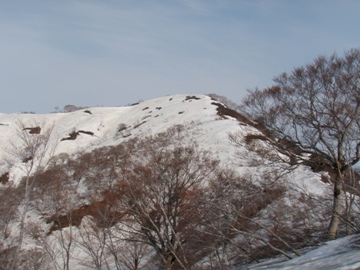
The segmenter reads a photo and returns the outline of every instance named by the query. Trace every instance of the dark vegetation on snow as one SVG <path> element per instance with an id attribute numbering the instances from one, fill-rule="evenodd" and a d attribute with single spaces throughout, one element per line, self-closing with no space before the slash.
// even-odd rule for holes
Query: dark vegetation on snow
<path id="1" fill-rule="evenodd" d="M 70 133 L 68 137 L 62 138 L 61 141 L 70 140 L 76 140 L 76 139 L 80 134 L 84 134 L 92 136 L 94 136 L 94 133 L 90 131 L 78 130 L 79 131 L 74 131 Z"/>
<path id="2" fill-rule="evenodd" d="M 35 224 L 27 224 L 27 231 L 47 253 L 52 251 L 46 242 L 47 237 L 53 236 L 65 246 L 75 240 L 74 236 L 68 235 L 68 229 L 76 227 L 83 238 L 77 240 L 86 251 L 95 244 L 100 233 L 105 239 L 104 245 L 116 240 L 116 246 L 108 247 L 106 254 L 121 263 L 118 251 L 122 245 L 142 247 L 141 249 L 158 268 L 169 267 L 173 269 L 190 268 L 199 269 L 219 269 L 224 262 L 224 258 L 228 256 L 227 267 L 233 267 L 249 262 L 257 262 L 262 258 L 281 253 L 291 259 L 298 248 L 318 242 L 323 228 L 322 219 L 328 214 L 312 198 L 298 195 L 298 205 L 289 205 L 285 204 L 287 188 L 281 181 L 274 181 L 274 172 L 264 175 L 260 184 L 255 185 L 250 175 L 241 177 L 229 168 L 225 168 L 207 152 L 199 149 L 195 143 L 184 146 L 180 144 L 187 136 L 187 129 L 191 127 L 179 125 L 155 136 L 133 139 L 115 146 L 103 147 L 71 157 L 65 154 L 53 157 L 48 169 L 38 173 L 32 187 L 31 207 L 39 213 L 49 226 L 44 232 Z M 22 194 L 25 187 L 25 181 L 17 187 L 12 187 L 11 194 Z M 211 268 L 201 264 L 204 258 L 211 261 Z M 21 200 L 12 203 L 10 208 L 15 210 Z M 5 258 L 12 249 L 7 249 L 2 254 Z"/>
<path id="3" fill-rule="evenodd" d="M 0 176 L 0 183 L 4 185 L 5 184 L 9 181 L 9 172 L 7 172 L 3 174 Z"/>
<path id="4" fill-rule="evenodd" d="M 222 103 L 214 102 L 210 104 L 217 106 L 217 114 L 222 117 L 225 118 L 230 117 L 234 118 L 240 122 L 242 122 L 252 126 L 257 123 L 255 123 L 248 118 L 236 111 L 228 108 L 224 105 Z"/>
<path id="5" fill-rule="evenodd" d="M 200 98 L 194 95 L 192 96 L 186 96 L 185 101 L 192 100 L 199 100 Z"/>
<path id="6" fill-rule="evenodd" d="M 27 127 L 23 129 L 25 130 L 29 130 L 29 134 L 40 134 L 41 131 L 41 127 L 37 126 L 38 127 Z"/>

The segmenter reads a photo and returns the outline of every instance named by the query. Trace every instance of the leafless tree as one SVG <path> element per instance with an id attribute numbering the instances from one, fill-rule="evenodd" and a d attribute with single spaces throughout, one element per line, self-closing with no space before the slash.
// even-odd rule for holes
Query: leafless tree
<path id="1" fill-rule="evenodd" d="M 358 180 L 359 178 L 358 174 L 351 168 L 346 175 L 346 180 L 343 186 L 345 197 L 345 208 L 344 221 L 346 224 L 346 233 L 349 234 L 360 231 L 360 222 L 359 218 L 360 208 L 359 200 L 360 194 L 360 189 Z"/>
<path id="2" fill-rule="evenodd" d="M 34 123 L 35 128 L 28 127 L 22 122 L 17 122 L 18 130 L 18 138 L 15 138 L 5 150 L 9 156 L 8 161 L 11 166 L 15 166 L 21 170 L 23 174 L 23 178 L 21 181 L 20 185 L 24 187 L 23 200 L 22 206 L 20 209 L 20 224 L 18 242 L 15 248 L 14 255 L 10 268 L 11 270 L 15 269 L 23 242 L 24 236 L 24 229 L 26 216 L 30 206 L 30 202 L 33 185 L 36 181 L 37 177 L 49 163 L 56 149 L 57 141 L 52 137 L 53 133 L 53 126 L 51 125 L 45 130 L 41 130 L 39 123 Z M 45 122 L 40 125 L 45 127 Z M 32 132 L 35 129 L 37 132 Z"/>
<path id="3" fill-rule="evenodd" d="M 0 205 L 0 231 L 1 229 L 0 236 L 4 242 L 11 234 L 12 229 L 10 225 L 11 221 L 16 217 L 18 207 L 21 202 L 23 195 L 19 189 L 15 187 L 11 186 L 5 186 L 0 189 L 0 197 L 2 201 Z"/>
<path id="4" fill-rule="evenodd" d="M 114 231 L 109 227 L 108 230 L 110 237 L 110 241 L 107 242 L 107 251 L 112 257 L 116 267 L 116 269 L 121 270 L 125 269 L 134 270 L 146 269 L 150 268 L 151 262 L 148 260 L 144 265 L 144 257 L 151 252 L 151 247 L 142 240 L 137 238 L 139 236 L 131 232 L 124 233 L 123 229 L 119 230 L 117 227 Z"/>
<path id="5" fill-rule="evenodd" d="M 60 270 L 67 270 L 71 269 L 70 260 L 76 257 L 73 253 L 75 249 L 75 239 L 76 237 L 75 228 L 73 224 L 74 220 L 73 210 L 72 206 L 68 207 L 64 206 L 66 207 L 61 208 L 61 211 L 57 212 L 53 218 L 53 226 L 50 232 L 46 231 L 42 231 L 38 233 L 35 239 L 37 244 L 43 249 L 45 253 L 51 260 L 51 264 L 55 269 Z M 69 204 L 70 205 L 74 203 L 72 200 Z M 62 212 L 65 215 L 61 215 Z"/>
<path id="6" fill-rule="evenodd" d="M 274 79 L 275 86 L 262 90 L 256 89 L 251 91 L 243 103 L 246 112 L 255 119 L 278 138 L 278 146 L 289 149 L 289 147 L 301 149 L 303 154 L 311 154 L 311 160 L 305 155 L 296 155 L 292 157 L 301 162 L 306 161 L 318 166 L 322 169 L 327 168 L 335 174 L 333 199 L 332 216 L 328 230 L 328 238 L 332 239 L 336 237 L 342 211 L 343 193 L 343 185 L 346 172 L 359 161 L 360 153 L 360 49 L 350 49 L 341 58 L 335 54 L 328 57 L 320 56 L 311 63 L 293 70 L 290 74 L 284 73 Z"/>
<path id="7" fill-rule="evenodd" d="M 50 269 L 63 270 L 70 269 L 70 259 L 77 256 L 73 254 L 74 250 L 74 229 L 71 225 L 66 228 L 62 228 L 58 227 L 57 230 L 51 231 L 49 232 L 44 224 L 37 222 L 28 222 L 26 229 L 26 233 L 33 238 L 36 245 L 36 249 L 38 252 L 38 261 L 42 261 L 46 262 L 48 266 L 44 269 Z M 40 254 L 42 254 L 44 258 L 41 260 Z M 57 221 L 61 222 L 60 219 Z"/>
<path id="8" fill-rule="evenodd" d="M 50 259 L 47 255 L 42 249 L 35 247 L 28 250 L 24 250 L 20 255 L 19 262 L 19 269 L 40 270 L 44 270 L 49 269 L 50 263 Z"/>
<path id="9" fill-rule="evenodd" d="M 261 257 L 277 254 L 282 254 L 288 258 L 292 258 L 294 254 L 299 257 L 299 252 L 293 247 L 289 239 L 294 236 L 294 232 L 284 229 L 276 230 L 276 222 L 267 216 L 272 210 L 277 201 L 281 200 L 286 190 L 279 182 L 274 182 L 272 178 L 260 185 L 256 185 L 244 176 L 241 177 L 233 171 L 228 169 L 223 171 L 215 178 L 210 183 L 210 199 L 207 213 L 204 219 L 205 222 L 202 230 L 213 237 L 217 242 L 212 252 L 214 259 L 219 263 L 215 266 L 220 269 L 228 269 L 236 266 L 236 264 L 251 261 L 257 262 Z M 260 250 L 264 250 L 264 254 L 260 254 Z M 286 225 L 292 227 L 292 223 Z M 285 225 L 286 221 L 281 222 Z"/>
<path id="10" fill-rule="evenodd" d="M 174 130 L 169 133 L 150 138 L 140 143 L 140 149 L 133 157 L 134 165 L 123 172 L 123 176 L 115 188 L 119 197 L 118 207 L 126 213 L 121 221 L 123 230 L 137 237 L 129 240 L 142 242 L 152 247 L 161 260 L 162 269 L 171 269 L 175 266 L 184 269 L 189 269 L 191 265 L 189 251 L 195 240 L 193 236 L 196 227 L 200 225 L 199 219 L 200 215 L 198 204 L 199 198 L 205 195 L 205 189 L 206 183 L 212 176 L 219 163 L 209 158 L 208 153 L 199 150 L 197 146 L 193 145 L 184 147 L 171 144 L 175 142 L 168 137 L 175 134 Z"/>
<path id="11" fill-rule="evenodd" d="M 81 226 L 79 226 L 78 231 L 78 236 L 75 240 L 77 246 L 87 254 L 86 258 L 81 260 L 79 263 L 87 267 L 94 267 L 100 270 L 105 265 L 109 269 L 110 269 L 105 257 L 106 243 L 108 239 L 107 234 L 105 228 L 100 227 L 94 222 L 89 218 L 83 220 Z"/>

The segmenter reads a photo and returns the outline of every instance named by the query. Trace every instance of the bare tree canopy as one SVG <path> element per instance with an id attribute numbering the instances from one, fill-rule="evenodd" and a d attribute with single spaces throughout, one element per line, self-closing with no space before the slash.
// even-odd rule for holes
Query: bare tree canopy
<path id="1" fill-rule="evenodd" d="M 256 89 L 251 91 L 243 103 L 245 112 L 262 124 L 279 138 L 292 142 L 305 153 L 309 153 L 321 159 L 321 162 L 334 171 L 337 177 L 335 184 L 333 217 L 338 221 L 330 221 L 329 238 L 334 238 L 338 226 L 333 224 L 339 221 L 341 186 L 344 172 L 359 161 L 360 155 L 359 151 L 360 147 L 360 49 L 352 49 L 346 52 L 342 58 L 335 54 L 328 57 L 322 56 L 316 58 L 313 62 L 302 67 L 296 68 L 289 74 L 284 73 L 274 78 L 275 86 L 262 90 Z"/>

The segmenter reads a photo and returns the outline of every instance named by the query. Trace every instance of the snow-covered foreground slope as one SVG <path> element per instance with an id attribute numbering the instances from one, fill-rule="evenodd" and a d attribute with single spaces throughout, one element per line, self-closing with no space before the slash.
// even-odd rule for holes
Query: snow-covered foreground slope
<path id="1" fill-rule="evenodd" d="M 230 248 L 215 242 L 212 250 L 203 251 L 203 260 L 198 259 L 196 266 L 200 269 L 217 269 L 218 265 L 211 267 L 216 248 L 225 252 L 219 257 L 231 267 L 242 263 L 242 259 L 256 257 L 256 246 L 261 242 L 274 241 L 277 246 L 275 231 L 286 232 L 286 241 L 300 242 L 304 231 L 311 231 L 307 237 L 311 238 L 312 230 L 320 230 L 326 227 L 326 220 L 316 217 L 322 210 L 322 204 L 314 204 L 313 198 L 324 200 L 331 191 L 331 185 L 321 182 L 321 174 L 312 172 L 310 168 L 303 166 L 292 168 L 286 163 L 287 157 L 279 153 L 272 146 L 260 139 L 249 142 L 244 139 L 247 135 L 263 136 L 261 132 L 253 126 L 251 121 L 229 112 L 227 116 L 224 105 L 205 95 L 175 95 L 147 101 L 127 107 L 105 108 L 90 108 L 68 113 L 56 113 L 40 115 L 32 114 L 0 114 L 0 160 L 0 177 L 6 180 L 0 185 L 0 189 L 18 186 L 26 172 L 24 168 L 32 156 L 15 157 L 11 154 L 17 147 L 22 148 L 24 139 L 21 135 L 51 130 L 49 145 L 52 151 L 46 152 L 47 157 L 65 155 L 71 162 L 61 158 L 55 163 L 63 166 L 79 162 L 83 175 L 76 179 L 77 167 L 68 167 L 66 172 L 72 180 L 68 183 L 69 190 L 61 189 L 61 196 L 70 196 L 65 202 L 75 213 L 100 202 L 93 199 L 103 196 L 104 187 L 99 184 L 110 172 L 114 173 L 119 166 L 115 164 L 112 172 L 107 166 L 104 170 L 99 163 L 80 164 L 84 153 L 97 153 L 110 156 L 98 161 L 106 161 L 113 158 L 106 147 L 124 145 L 134 139 L 142 140 L 149 136 L 159 134 L 177 126 L 184 127 L 178 136 L 172 136 L 173 142 L 167 142 L 158 147 L 168 148 L 172 145 L 190 146 L 195 145 L 201 150 L 208 151 L 213 159 L 219 160 L 221 166 L 237 172 L 245 180 L 237 185 L 259 193 L 247 195 L 252 200 L 241 202 L 250 204 L 254 201 L 258 204 L 254 207 L 238 205 L 241 211 L 247 211 L 247 221 L 240 224 L 254 229 L 251 233 L 263 237 L 259 243 L 250 245 L 248 254 L 238 250 L 235 244 Z M 44 197 L 34 199 L 26 214 L 26 224 L 38 224 L 46 240 L 41 242 L 30 234 L 25 236 L 22 248 L 26 249 L 39 245 L 46 250 L 52 242 L 51 250 L 63 250 L 57 241 L 63 238 L 62 232 L 78 237 L 82 235 L 77 223 L 73 228 L 65 226 L 60 230 L 54 226 L 56 220 L 49 214 L 58 209 L 57 218 L 66 219 L 65 210 L 58 206 L 51 208 L 53 195 L 48 195 L 47 183 L 63 176 L 51 174 L 51 179 L 46 179 L 41 181 L 46 187 L 38 186 L 36 191 Z M 4 244 L 1 248 L 12 247 L 16 241 L 20 222 L 19 215 L 13 215 L 6 225 L 8 230 L 2 234 Z M 86 261 L 88 257 L 82 246 L 72 246 L 72 254 L 77 254 L 70 261 L 71 269 L 88 269 L 78 261 Z M 232 237 L 241 243 L 249 242 L 252 235 L 245 234 L 237 226 L 229 229 L 241 232 L 243 237 Z M 235 202 L 242 201 L 234 190 L 229 190 Z M 156 252 L 145 249 L 148 262 Z M 115 261 L 106 259 L 110 269 L 115 269 Z M 272 255 L 265 248 L 260 256 Z M 236 224 L 242 216 L 233 219 Z M 261 226 L 270 226 L 268 232 Z M 141 155 L 137 154 L 136 159 L 141 160 Z M 106 149 L 98 152 L 92 152 L 97 149 Z M 228 138 L 232 134 L 235 141 Z M 18 211 L 23 211 L 21 203 Z M 134 148 L 139 152 L 145 149 Z M 270 230 L 272 235 L 265 236 Z M 142 265 L 147 269 L 145 260 Z M 96 154 L 91 157 L 96 160 Z M 228 172 L 227 177 L 233 175 Z"/>
<path id="2" fill-rule="evenodd" d="M 247 266 L 246 269 L 257 270 L 263 269 L 280 270 L 301 270 L 305 269 L 344 270 L 353 270 L 360 269 L 360 235 L 354 235 L 331 241 L 313 250 L 308 252 L 301 256 L 285 262 L 274 262 L 274 260 L 266 260 L 265 262 L 252 266 Z"/>

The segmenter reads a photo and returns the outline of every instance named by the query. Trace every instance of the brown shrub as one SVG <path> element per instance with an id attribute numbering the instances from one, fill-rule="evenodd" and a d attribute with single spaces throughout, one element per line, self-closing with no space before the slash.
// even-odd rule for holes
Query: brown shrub
<path id="1" fill-rule="evenodd" d="M 251 143 L 255 140 L 267 141 L 267 137 L 261 134 L 251 134 L 253 133 L 245 135 L 244 140 L 246 144 L 250 144 Z"/>
<path id="2" fill-rule="evenodd" d="M 185 101 L 190 100 L 199 100 L 200 98 L 193 95 L 194 96 L 186 96 Z"/>
<path id="3" fill-rule="evenodd" d="M 8 172 L 4 173 L 4 174 L 0 176 L 0 182 L 1 184 L 5 184 L 8 183 L 9 179 L 9 172 Z"/>
<path id="4" fill-rule="evenodd" d="M 38 126 L 36 127 L 30 127 L 22 129 L 24 130 L 29 130 L 29 134 L 40 134 L 41 130 L 42 129 Z"/>

